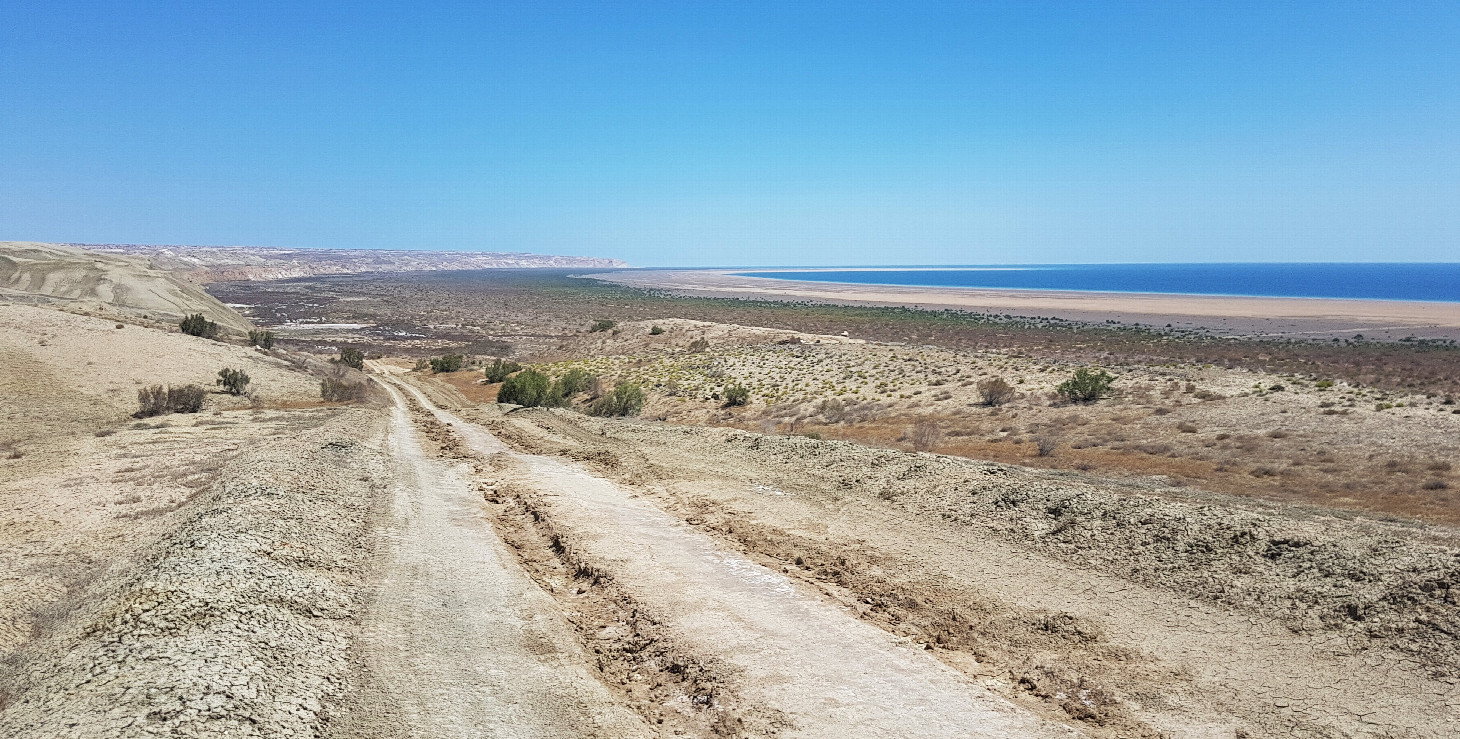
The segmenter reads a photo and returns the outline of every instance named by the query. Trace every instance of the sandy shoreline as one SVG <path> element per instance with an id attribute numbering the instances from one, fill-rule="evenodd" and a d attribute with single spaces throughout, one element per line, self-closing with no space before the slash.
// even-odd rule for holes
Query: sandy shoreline
<path id="1" fill-rule="evenodd" d="M 876 285 L 800 281 L 738 276 L 724 270 L 657 270 L 596 273 L 587 276 L 633 287 L 670 290 L 689 295 L 870 305 L 895 305 L 934 309 L 958 309 L 1096 322 L 1114 321 L 1181 328 L 1204 328 L 1220 334 L 1305 338 L 1351 337 L 1359 333 L 1370 339 L 1395 340 L 1410 336 L 1435 339 L 1460 339 L 1460 304 L 1429 302 L 1217 296 Z"/>

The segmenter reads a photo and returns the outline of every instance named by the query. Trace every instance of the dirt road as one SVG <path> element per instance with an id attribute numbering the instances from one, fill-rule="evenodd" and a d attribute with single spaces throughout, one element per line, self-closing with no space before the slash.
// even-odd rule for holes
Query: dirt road
<path id="1" fill-rule="evenodd" d="M 786 720 L 781 735 L 812 737 L 878 736 L 937 737 L 1071 736 L 1073 730 L 1037 719 L 937 661 L 915 645 L 899 640 L 798 587 L 788 578 L 727 549 L 619 485 L 590 474 L 571 463 L 549 457 L 512 453 L 486 430 L 433 406 L 423 393 L 401 385 L 442 422 L 452 425 L 475 452 L 510 461 L 502 470 L 516 484 L 535 492 L 538 504 L 579 558 L 604 571 L 671 630 L 678 644 L 727 668 L 723 677 L 743 703 L 774 710 Z"/>
<path id="2" fill-rule="evenodd" d="M 638 716 L 618 703 L 588 670 L 588 659 L 549 597 L 525 576 L 481 512 L 481 499 L 460 471 L 425 457 L 409 417 L 399 403 L 394 409 L 390 450 L 398 466 L 389 511 L 382 525 L 382 558 L 359 644 L 363 683 L 346 716 L 332 728 L 334 737 L 629 737 L 650 735 Z"/>

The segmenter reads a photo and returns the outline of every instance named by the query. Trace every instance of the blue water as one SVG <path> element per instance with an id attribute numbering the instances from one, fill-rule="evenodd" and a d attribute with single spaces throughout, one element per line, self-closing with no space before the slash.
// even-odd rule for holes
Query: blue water
<path id="1" fill-rule="evenodd" d="M 1460 302 L 1460 263 L 1211 263 L 1207 264 L 1115 264 L 873 269 L 853 268 L 808 271 L 790 270 L 738 272 L 743 276 L 823 282 L 917 286 L 1218 295 Z"/>

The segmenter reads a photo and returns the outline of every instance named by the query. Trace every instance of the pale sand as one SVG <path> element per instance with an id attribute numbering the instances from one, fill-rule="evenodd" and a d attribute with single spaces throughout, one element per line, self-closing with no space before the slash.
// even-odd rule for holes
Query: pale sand
<path id="1" fill-rule="evenodd" d="M 1460 303 L 1293 298 L 1281 298 L 963 288 L 917 287 L 811 282 L 737 276 L 722 270 L 648 270 L 590 274 L 586 276 L 635 287 L 667 290 L 690 295 L 870 305 L 892 305 L 934 309 L 957 309 L 1094 322 L 1113 320 L 1123 323 L 1208 329 L 1221 334 L 1311 338 L 1348 337 L 1362 333 L 1366 338 L 1392 340 L 1407 337 L 1460 339 Z"/>

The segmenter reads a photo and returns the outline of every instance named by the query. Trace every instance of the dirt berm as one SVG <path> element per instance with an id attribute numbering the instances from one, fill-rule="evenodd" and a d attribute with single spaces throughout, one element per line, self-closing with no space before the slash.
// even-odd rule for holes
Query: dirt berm
<path id="1" fill-rule="evenodd" d="M 296 436 L 255 447 L 228 464 L 216 485 L 193 504 L 184 522 L 159 540 L 134 568 L 90 589 L 93 596 L 47 638 L 33 645 L 21 670 L 3 687 L 10 698 L 0 715 L 0 736 L 69 737 L 198 736 L 317 736 L 330 719 L 326 705 L 346 690 L 351 638 L 360 610 L 361 574 L 371 555 L 371 509 L 390 473 L 382 444 L 385 417 L 377 411 L 357 408 Z"/>
<path id="2" fill-rule="evenodd" d="M 1452 529 L 1343 517 L 1330 511 L 1261 504 L 1156 484 L 1146 485 L 798 437 L 592 418 L 565 411 L 519 410 L 504 415 L 495 405 L 457 412 L 527 452 L 565 455 L 634 487 L 664 508 L 768 565 L 794 575 L 886 630 L 921 641 L 945 661 L 1026 706 L 1082 720 L 1098 736 L 1455 736 L 1460 730 L 1460 549 Z"/>

